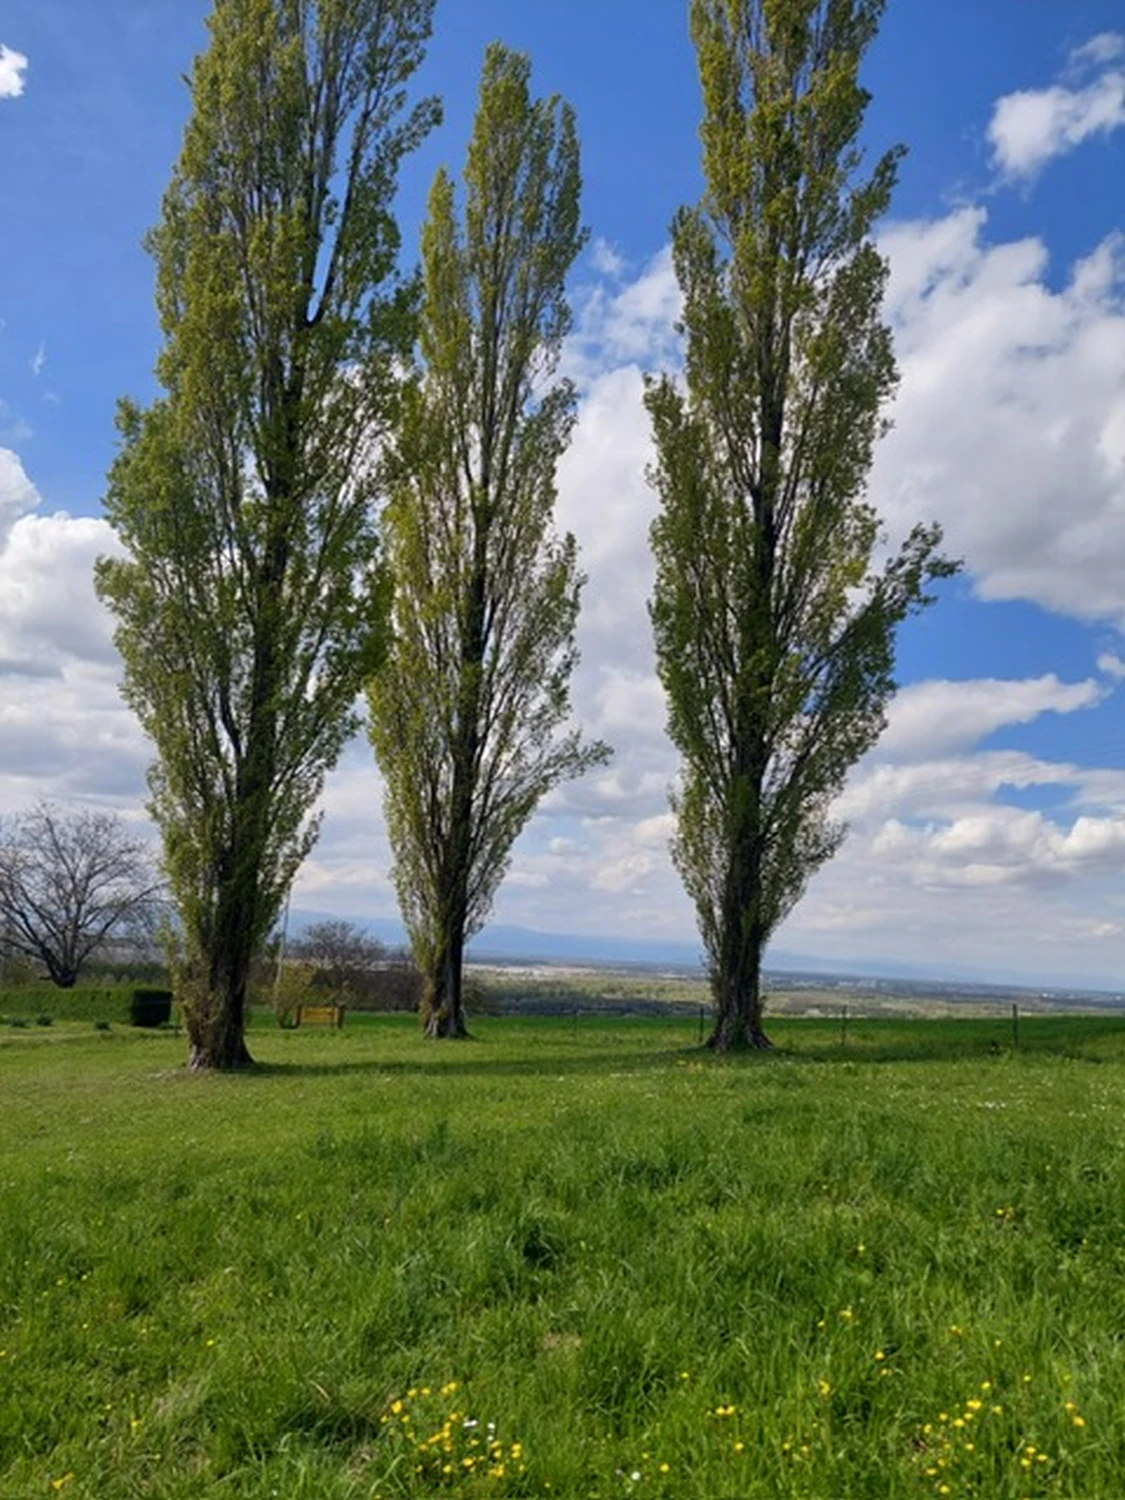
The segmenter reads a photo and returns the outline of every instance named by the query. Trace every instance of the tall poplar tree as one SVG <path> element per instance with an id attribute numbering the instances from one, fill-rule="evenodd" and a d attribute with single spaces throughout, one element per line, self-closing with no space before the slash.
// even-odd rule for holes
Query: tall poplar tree
<path id="1" fill-rule="evenodd" d="M 864 495 L 872 455 L 897 378 L 890 334 L 880 318 L 887 266 L 871 241 L 872 226 L 889 205 L 900 153 L 891 150 L 865 175 L 858 138 L 869 96 L 857 80 L 861 59 L 876 33 L 884 0 L 692 0 L 691 23 L 703 90 L 704 200 L 675 216 L 673 263 L 684 300 L 685 378 L 663 377 L 646 394 L 658 454 L 652 475 L 661 503 L 652 531 L 657 573 L 651 613 L 672 738 L 683 756 L 673 855 L 695 907 L 709 962 L 715 1009 L 713 1049 L 769 1046 L 762 1025 L 761 961 L 767 941 L 845 834 L 829 812 L 849 768 L 878 738 L 893 687 L 894 631 L 907 614 L 929 602 L 927 583 L 950 572 L 935 525 L 921 525 L 879 566 L 880 521 Z"/>
<path id="2" fill-rule="evenodd" d="M 547 790 L 606 758 L 608 748 L 565 729 L 581 583 L 574 539 L 554 532 L 555 470 L 572 430 L 575 395 L 569 381 L 551 382 L 570 319 L 564 280 L 586 237 L 579 218 L 580 170 L 573 112 L 557 98 L 531 99 L 528 59 L 496 43 L 488 49 L 464 178 L 465 209 L 459 222 L 452 179 L 442 170 L 433 184 L 423 239 L 424 294 L 421 339 L 424 373 L 409 393 L 395 451 L 392 496 L 386 514 L 388 561 L 394 578 L 393 643 L 370 686 L 371 740 L 386 781 L 386 808 L 401 907 L 424 983 L 423 1023 L 430 1036 L 463 1036 L 462 967 L 466 941 L 482 925 L 509 860 L 512 844 Z"/>
<path id="3" fill-rule="evenodd" d="M 382 641 L 387 607 L 372 527 L 371 456 L 396 409 L 401 371 L 415 336 L 415 289 L 396 275 L 399 239 L 391 208 L 398 165 L 437 117 L 432 100 L 407 110 L 404 90 L 428 39 L 433 0 L 215 0 L 208 45 L 191 76 L 192 113 L 159 225 L 150 236 L 164 344 L 157 370 L 166 394 L 145 411 L 126 401 L 120 411 L 121 450 L 110 474 L 106 511 L 127 555 L 98 562 L 97 588 L 118 618 L 116 639 L 125 663 L 124 693 L 157 748 L 150 784 L 182 946 L 179 980 L 194 1068 L 237 1068 L 250 1063 L 243 1028 L 251 963 L 317 830 L 312 812 L 326 773 L 356 725 L 352 709 Z"/>

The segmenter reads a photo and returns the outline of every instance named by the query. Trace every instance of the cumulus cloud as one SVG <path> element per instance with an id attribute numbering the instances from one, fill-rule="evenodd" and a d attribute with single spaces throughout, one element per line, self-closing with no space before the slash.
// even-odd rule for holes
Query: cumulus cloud
<path id="1" fill-rule="evenodd" d="M 18 517 L 36 508 L 39 502 L 38 492 L 26 473 L 17 454 L 9 449 L 0 447 L 0 546 L 4 545 Z"/>
<path id="2" fill-rule="evenodd" d="M 1071 54 L 1068 80 L 1040 89 L 1020 90 L 997 100 L 987 133 L 998 170 L 1007 178 L 1032 180 L 1051 159 L 1072 151 L 1090 136 L 1107 134 L 1125 125 L 1125 37 L 1115 33 L 1102 33 Z"/>
<path id="3" fill-rule="evenodd" d="M 907 687 L 892 700 L 887 728 L 879 743 L 879 756 L 898 761 L 936 760 L 953 751 L 971 750 L 994 731 L 1011 724 L 1028 724 L 1047 711 L 1063 714 L 1097 705 L 1105 691 L 1093 680 L 1064 684 L 1053 673 L 1035 679 L 1021 680 L 980 679 L 969 681 L 932 680 Z"/>
<path id="4" fill-rule="evenodd" d="M 1023 885 L 1116 873 L 1125 861 L 1125 819 L 1079 817 L 1066 829 L 1036 811 L 1000 808 L 960 819 L 945 826 L 918 828 L 888 819 L 870 846 L 873 858 L 910 870 L 914 882 L 928 888 L 959 888 L 1002 884 Z"/>
<path id="5" fill-rule="evenodd" d="M 134 716 L 123 705 L 118 690 L 119 666 L 112 643 L 111 621 L 93 591 L 92 572 L 94 557 L 115 548 L 113 533 L 103 520 L 40 512 L 40 496 L 16 454 L 0 449 L 0 732 L 0 811 L 17 807 L 38 796 L 102 800 L 136 809 L 144 794 L 144 771 L 150 755 Z"/>
<path id="6" fill-rule="evenodd" d="M 0 99 L 19 97 L 23 92 L 25 84 L 23 75 L 28 65 L 28 57 L 0 43 Z"/>
<path id="7" fill-rule="evenodd" d="M 571 340 L 564 361 L 564 369 L 582 384 L 594 375 L 632 365 L 648 372 L 674 360 L 678 341 L 674 326 L 679 316 L 682 299 L 674 273 L 670 246 L 657 253 L 633 281 L 620 281 L 621 265 L 607 273 L 611 286 L 602 281 L 585 289 L 578 310 L 575 333 Z"/>
<path id="8" fill-rule="evenodd" d="M 984 209 L 965 207 L 937 221 L 893 225 L 882 239 L 892 267 L 887 309 L 894 328 L 902 379 L 893 411 L 894 429 L 878 450 L 872 477 L 872 496 L 895 530 L 903 530 L 918 516 L 934 516 L 943 523 L 951 552 L 963 557 L 982 598 L 1028 600 L 1076 618 L 1125 624 L 1125 237 L 1114 234 L 1078 264 L 1057 291 L 1047 283 L 1047 248 L 1036 239 L 990 245 Z"/>

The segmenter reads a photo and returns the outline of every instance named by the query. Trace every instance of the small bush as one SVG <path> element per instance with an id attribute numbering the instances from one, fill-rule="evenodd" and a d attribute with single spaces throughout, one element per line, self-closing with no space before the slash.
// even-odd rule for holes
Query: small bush
<path id="1" fill-rule="evenodd" d="M 41 1027 L 50 1027 L 53 1023 L 53 1018 L 50 1014 L 41 1013 L 36 1018 L 36 1024 Z"/>
<path id="2" fill-rule="evenodd" d="M 11 1018 L 8 1024 L 13 1029 L 27 1029 L 29 1024 L 25 1018 Z"/>
<path id="3" fill-rule="evenodd" d="M 109 1032 L 111 1029 L 111 1023 L 105 1019 L 100 1019 L 93 1022 L 94 1029 L 103 1032 Z"/>
<path id="4" fill-rule="evenodd" d="M 144 988 L 135 988 L 130 997 L 129 1014 L 130 1024 L 135 1027 L 155 1028 L 166 1024 L 170 1021 L 173 998 L 172 992 L 166 989 Z"/>

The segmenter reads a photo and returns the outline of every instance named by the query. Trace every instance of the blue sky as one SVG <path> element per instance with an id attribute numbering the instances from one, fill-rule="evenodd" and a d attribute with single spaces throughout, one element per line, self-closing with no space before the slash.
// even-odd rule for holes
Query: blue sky
<path id="1" fill-rule="evenodd" d="M 841 803 L 853 836 L 779 934 L 779 948 L 862 964 L 865 959 L 1020 977 L 1125 982 L 1125 150 L 1125 23 L 1118 0 L 891 1 L 864 77 L 873 95 L 866 133 L 873 151 L 900 140 L 910 149 L 882 241 L 893 266 L 888 305 L 903 373 L 893 432 L 880 449 L 871 487 L 893 537 L 915 520 L 937 516 L 966 570 L 900 638 L 900 694 L 883 744 L 855 770 Z M 90 560 L 110 542 L 98 512 L 118 395 L 150 396 L 157 337 L 143 231 L 156 217 L 190 103 L 182 77 L 205 37 L 203 0 L 5 0 L 0 34 L 0 811 L 38 796 L 109 804 L 139 818 L 147 750 L 118 693 L 108 623 L 89 591 Z M 404 170 L 399 211 L 409 249 L 435 166 L 462 162 L 483 48 L 494 37 L 531 52 L 537 88 L 563 93 L 578 109 L 591 246 L 574 276 L 575 335 L 565 361 L 581 388 L 580 424 L 560 477 L 560 520 L 577 533 L 589 575 L 575 713 L 618 747 L 612 768 L 554 796 L 520 842 L 496 918 L 548 930 L 691 938 L 693 917 L 667 860 L 666 786 L 674 773 L 645 620 L 648 434 L 640 399 L 643 374 L 674 362 L 676 294 L 665 247 L 674 208 L 699 194 L 698 88 L 681 0 L 572 0 L 567 6 L 514 0 L 439 0 L 433 42 L 417 87 L 443 96 L 446 121 Z M 303 903 L 359 917 L 393 912 L 378 785 L 365 747 L 353 746 L 328 788 L 325 834 L 297 890 Z"/>

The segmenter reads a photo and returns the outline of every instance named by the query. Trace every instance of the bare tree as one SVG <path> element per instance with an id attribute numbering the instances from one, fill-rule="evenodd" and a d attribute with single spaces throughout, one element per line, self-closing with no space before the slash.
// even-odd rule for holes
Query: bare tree
<path id="1" fill-rule="evenodd" d="M 309 925 L 290 947 L 291 955 L 313 969 L 316 981 L 334 993 L 362 995 L 371 985 L 374 972 L 388 959 L 385 946 L 353 923 L 345 920 L 326 920 Z"/>
<path id="2" fill-rule="evenodd" d="M 44 801 L 0 825 L 0 951 L 42 964 L 53 982 L 61 988 L 72 988 L 84 964 L 114 936 L 146 926 L 156 914 L 160 887 L 146 842 L 131 836 L 122 819 L 112 812 L 91 810 L 68 812 Z"/>

